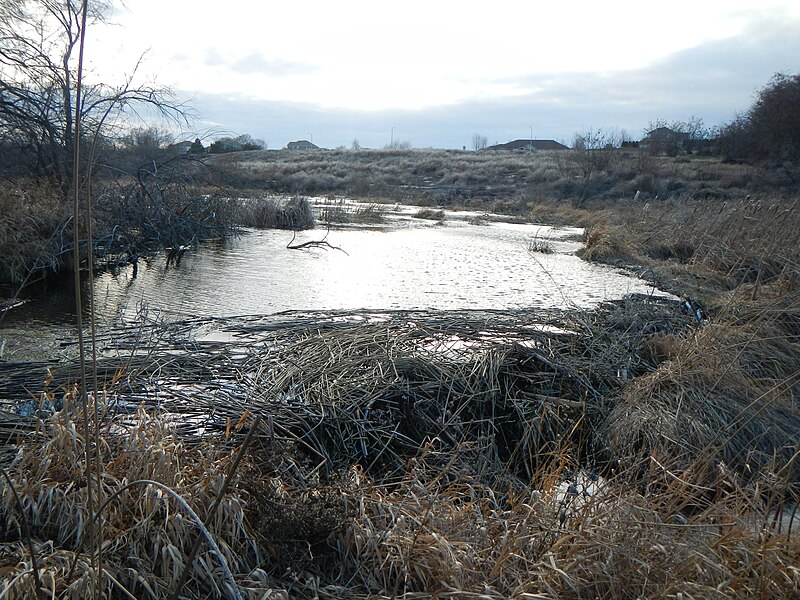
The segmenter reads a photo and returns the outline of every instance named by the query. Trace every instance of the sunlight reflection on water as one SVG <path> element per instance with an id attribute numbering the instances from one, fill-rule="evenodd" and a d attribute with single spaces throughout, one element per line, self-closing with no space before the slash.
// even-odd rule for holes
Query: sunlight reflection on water
<path id="1" fill-rule="evenodd" d="M 129 317 L 139 302 L 166 313 L 205 316 L 225 316 L 272 313 L 292 309 L 409 309 L 413 308 L 460 309 L 587 306 L 632 292 L 648 293 L 653 290 L 643 282 L 610 268 L 587 263 L 571 254 L 580 244 L 562 240 L 580 230 L 543 228 L 538 226 L 496 223 L 478 227 L 462 221 L 447 221 L 443 227 L 421 222 L 417 226 L 385 229 L 347 229 L 330 231 L 327 241 L 348 253 L 328 249 L 286 250 L 292 232 L 270 230 L 248 231 L 242 237 L 188 252 L 178 266 L 167 266 L 162 256 L 140 267 L 138 278 L 132 280 L 129 272 L 116 276 L 104 274 L 96 282 L 96 305 L 99 313 L 110 319 L 123 310 Z M 556 253 L 544 254 L 528 252 L 529 241 L 536 235 L 548 237 Z M 296 243 L 322 239 L 324 231 L 317 230 L 299 233 Z"/>

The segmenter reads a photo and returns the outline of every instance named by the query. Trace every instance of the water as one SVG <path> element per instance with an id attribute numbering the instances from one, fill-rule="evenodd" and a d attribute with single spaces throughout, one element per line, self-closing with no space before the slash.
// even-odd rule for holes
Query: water
<path id="1" fill-rule="evenodd" d="M 618 270 L 584 262 L 572 254 L 581 246 L 575 239 L 581 230 L 495 222 L 483 225 L 468 223 L 469 214 L 449 214 L 443 225 L 410 217 L 406 206 L 390 216 L 389 225 L 379 228 L 355 228 L 330 230 L 325 241 L 344 250 L 315 248 L 303 250 L 286 249 L 293 233 L 273 230 L 248 230 L 238 237 L 187 251 L 179 264 L 167 265 L 163 254 L 141 265 L 135 279 L 130 268 L 117 275 L 107 273 L 97 276 L 95 284 L 96 314 L 100 322 L 112 322 L 122 316 L 130 320 L 143 305 L 167 318 L 264 314 L 294 309 L 496 309 L 530 307 L 585 307 L 632 292 L 648 293 L 653 290 L 643 282 Z M 54 323 L 74 323 L 74 301 L 69 283 L 56 283 L 22 307 L 9 312 L 14 319 Z M 554 254 L 531 253 L 528 246 L 533 238 L 548 239 Z M 326 232 L 320 229 L 299 233 L 295 243 L 324 239 Z"/>

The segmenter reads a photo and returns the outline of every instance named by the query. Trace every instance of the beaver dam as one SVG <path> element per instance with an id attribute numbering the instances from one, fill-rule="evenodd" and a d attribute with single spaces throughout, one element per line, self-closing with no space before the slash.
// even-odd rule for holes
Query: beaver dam
<path id="1" fill-rule="evenodd" d="M 91 401 L 83 412 L 78 362 L 0 363 L 4 450 L 2 542 L 3 594 L 10 598 L 48 597 L 159 598 L 389 598 L 776 597 L 800 590 L 800 544 L 793 530 L 798 482 L 797 346 L 800 322 L 796 299 L 741 300 L 731 315 L 702 324 L 675 299 L 631 295 L 591 310 L 285 312 L 272 316 L 143 323 L 98 337 L 96 367 L 85 375 Z"/>

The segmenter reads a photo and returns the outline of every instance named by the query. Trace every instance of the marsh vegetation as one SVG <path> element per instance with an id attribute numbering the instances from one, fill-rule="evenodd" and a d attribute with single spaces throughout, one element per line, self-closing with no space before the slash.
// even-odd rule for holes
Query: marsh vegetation
<path id="1" fill-rule="evenodd" d="M 800 557 L 796 516 L 800 318 L 797 202 L 779 187 L 773 193 L 729 186 L 726 198 L 633 195 L 576 206 L 563 199 L 514 200 L 530 221 L 584 225 L 586 259 L 625 265 L 690 302 L 637 297 L 587 311 L 288 313 L 278 317 L 138 324 L 99 340 L 104 349 L 87 407 L 80 407 L 80 369 L 72 361 L 0 364 L 7 481 L 2 488 L 5 588 L 8 597 L 30 597 L 37 586 L 49 597 L 171 597 L 178 588 L 184 597 L 464 597 L 672 597 L 676 595 L 780 598 L 800 585 L 795 567 Z M 261 225 L 288 210 L 262 199 L 233 204 L 227 194 L 197 196 L 234 222 Z M 7 228 L 29 243 L 49 227 L 60 227 L 59 201 L 39 191 L 31 206 L 53 203 L 38 221 L 17 216 L 19 190 L 3 216 L 41 229 Z M 697 159 L 700 166 L 720 173 L 743 168 Z M 102 479 L 87 495 L 87 466 Z M 83 428 L 84 417 L 97 424 L 97 434 Z M 201 530 L 207 536 L 196 554 L 193 547 Z M 434 206 L 418 218 L 439 218 Z M 128 214 L 163 214 L 148 207 Z M 151 219 L 131 229 L 144 232 Z"/>
<path id="2" fill-rule="evenodd" d="M 780 100 L 793 91 L 797 78 L 776 78 L 752 109 L 724 132 L 729 156 L 656 156 L 638 149 L 583 146 L 568 151 L 513 154 L 392 149 L 294 153 L 250 150 L 206 156 L 198 139 L 186 155 L 164 147 L 152 130 L 116 135 L 103 117 L 140 102 L 171 118 L 184 119 L 186 109 L 151 87 L 94 88 L 99 103 L 81 103 L 74 56 L 82 14 L 78 2 L 0 4 L 2 149 L 7 176 L 0 190 L 0 279 L 19 285 L 71 268 L 79 281 L 102 268 L 117 270 L 165 248 L 173 269 L 186 248 L 230 235 L 238 226 L 301 229 L 315 225 L 309 195 L 331 195 L 321 213 L 325 226 L 383 222 L 385 201 L 424 204 L 415 220 L 441 220 L 444 208 L 473 209 L 475 223 L 489 224 L 496 215 L 585 227 L 584 259 L 623 265 L 681 298 L 639 294 L 588 309 L 284 311 L 273 315 L 165 320 L 141 305 L 136 319 L 105 331 L 94 327 L 94 303 L 70 340 L 42 336 L 41 343 L 70 345 L 78 358 L 10 362 L 0 359 L 0 596 L 10 598 L 641 598 L 786 597 L 800 593 L 798 518 L 800 430 L 800 227 L 795 142 L 747 145 L 766 123 L 794 123 Z M 52 37 L 39 35 L 42 9 L 65 15 L 67 53 L 53 53 Z M 541 254 L 549 241 L 535 238 L 526 250 Z M 35 64 L 55 76 L 40 86 Z M 343 198 L 362 200 L 353 212 Z"/>

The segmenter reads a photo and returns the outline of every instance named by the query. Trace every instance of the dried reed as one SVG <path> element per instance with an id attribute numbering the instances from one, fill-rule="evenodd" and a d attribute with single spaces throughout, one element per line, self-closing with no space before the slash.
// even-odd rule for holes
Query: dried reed
<path id="1" fill-rule="evenodd" d="M 796 351 L 798 323 L 794 299 L 761 294 L 730 300 L 729 320 L 702 327 L 673 300 L 641 297 L 611 303 L 591 313 L 532 311 L 301 313 L 149 325 L 117 331 L 98 341 L 119 351 L 98 361 L 98 375 L 106 384 L 100 452 L 104 496 L 119 495 L 103 512 L 103 571 L 97 578 L 100 595 L 164 598 L 173 593 L 196 536 L 196 527 L 171 497 L 155 488 L 125 487 L 134 480 L 152 480 L 177 493 L 201 516 L 212 506 L 233 459 L 233 451 L 257 414 L 263 418 L 253 445 L 217 510 L 205 522 L 243 597 L 391 598 L 732 597 L 779 598 L 800 589 L 800 544 L 793 532 L 796 436 Z M 52 364 L 0 365 L 0 392 L 8 412 L 32 390 L 43 388 L 40 419 L 12 429 L 19 450 L 8 471 L 24 507 L 45 590 L 57 597 L 78 597 L 89 592 L 89 556 L 80 550 L 88 519 L 85 488 L 80 485 L 85 444 L 71 407 L 46 417 L 48 402 L 71 404 L 75 369 Z M 23 597 L 33 577 L 10 489 L 2 488 L 4 583 L 8 597 Z M 203 549 L 194 561 L 184 596 L 234 597 L 213 553 Z M 143 351 L 141 339 L 160 339 L 157 349 Z M 211 330 L 229 341 L 206 341 L 202 334 Z M 71 560 L 77 560 L 77 575 L 68 577 Z"/>

